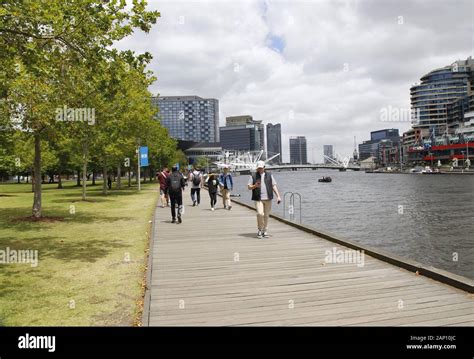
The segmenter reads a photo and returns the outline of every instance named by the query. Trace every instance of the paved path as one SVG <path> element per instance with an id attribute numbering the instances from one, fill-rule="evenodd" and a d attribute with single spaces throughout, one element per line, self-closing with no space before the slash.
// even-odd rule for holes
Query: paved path
<path id="1" fill-rule="evenodd" d="M 326 326 L 353 325 L 427 325 L 463 325 L 474 326 L 474 295 L 428 278 L 410 272 L 366 255 L 363 267 L 352 263 L 338 264 L 325 264 L 326 250 L 348 250 L 343 247 L 270 218 L 270 239 L 256 239 L 256 212 L 235 203 L 231 211 L 222 209 L 221 198 L 218 198 L 219 209 L 211 213 L 207 192 L 203 190 L 201 207 L 190 206 L 189 194 L 185 193 L 185 211 L 182 224 L 171 224 L 169 208 L 157 208 L 155 218 L 155 235 L 152 253 L 151 294 L 148 323 L 153 326 L 288 325 L 322 325 Z"/>

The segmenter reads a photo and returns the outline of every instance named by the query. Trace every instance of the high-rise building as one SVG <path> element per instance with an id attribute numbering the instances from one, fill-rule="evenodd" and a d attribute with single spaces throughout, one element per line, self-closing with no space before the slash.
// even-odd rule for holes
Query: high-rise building
<path id="1" fill-rule="evenodd" d="M 267 158 L 271 157 L 278 154 L 280 155 L 269 162 L 279 165 L 282 161 L 282 153 L 281 130 L 281 124 L 277 124 L 273 125 L 271 122 L 266 125 L 267 149 Z"/>
<path id="2" fill-rule="evenodd" d="M 437 136 L 443 134 L 453 134 L 464 120 L 464 114 L 470 110 L 474 110 L 474 61 L 470 56 L 468 59 L 457 61 L 451 65 L 436 69 L 421 77 L 421 83 L 415 85 L 410 89 L 411 95 L 411 99 L 412 113 L 414 117 L 413 128 L 425 128 L 430 130 L 430 136 Z"/>
<path id="3" fill-rule="evenodd" d="M 162 125 L 168 129 L 170 136 L 176 139 L 181 140 L 199 142 L 219 142 L 219 104 L 217 99 L 207 99 L 196 96 L 164 96 L 162 97 L 153 97 L 151 102 L 159 108 L 157 117 Z"/>
<path id="4" fill-rule="evenodd" d="M 333 145 L 323 145 L 324 162 L 325 164 L 330 163 L 330 160 L 328 158 L 334 159 L 334 154 Z"/>
<path id="5" fill-rule="evenodd" d="M 370 157 L 376 158 L 380 163 L 387 162 L 387 158 L 383 156 L 385 152 L 380 150 L 382 145 L 386 152 L 386 150 L 394 148 L 399 146 L 400 140 L 399 129 L 382 129 L 384 130 L 372 131 L 371 134 L 371 138 L 369 141 L 365 141 L 361 144 L 359 144 L 359 160 L 364 160 Z"/>
<path id="6" fill-rule="evenodd" d="M 290 163 L 293 164 L 307 164 L 307 145 L 306 138 L 303 136 L 299 136 L 295 137 L 290 137 L 289 143 L 290 147 Z"/>
<path id="7" fill-rule="evenodd" d="M 236 116 L 226 117 L 226 126 L 220 128 L 220 139 L 221 145 L 224 150 L 251 151 L 260 151 L 264 149 L 264 127 L 261 121 L 253 120 L 252 116 L 246 115 L 241 116 Z"/>

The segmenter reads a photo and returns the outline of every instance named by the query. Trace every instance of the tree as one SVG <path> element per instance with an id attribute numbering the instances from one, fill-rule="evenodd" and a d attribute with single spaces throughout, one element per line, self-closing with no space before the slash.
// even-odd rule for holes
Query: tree
<path id="1" fill-rule="evenodd" d="M 10 0 L 3 3 L 0 12 L 0 59 L 6 73 L 2 73 L 0 86 L 1 106 L 20 119 L 20 127 L 34 139 L 34 197 L 32 214 L 36 218 L 41 217 L 41 170 L 42 166 L 41 149 L 42 140 L 50 140 L 54 138 L 60 125 L 55 120 L 55 110 L 62 107 L 64 97 L 64 79 L 71 75 L 79 64 L 102 64 L 110 58 L 113 51 L 109 48 L 114 42 L 131 34 L 136 27 L 147 33 L 159 17 L 159 12 L 150 12 L 145 10 L 147 2 L 143 0 L 134 0 L 132 7 L 127 7 L 126 1 L 111 0 L 107 1 L 80 0 L 72 2 L 60 0 Z"/>

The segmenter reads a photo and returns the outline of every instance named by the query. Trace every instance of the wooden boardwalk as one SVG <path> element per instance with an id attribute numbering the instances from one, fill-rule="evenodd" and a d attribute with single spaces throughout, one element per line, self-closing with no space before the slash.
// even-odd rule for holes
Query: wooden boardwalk
<path id="1" fill-rule="evenodd" d="M 346 248 L 270 218 L 269 231 L 271 238 L 256 239 L 256 216 L 254 211 L 235 203 L 231 211 L 223 210 L 220 197 L 217 211 L 211 212 L 207 192 L 203 190 L 200 207 L 191 207 L 188 193 L 184 194 L 185 210 L 182 224 L 171 224 L 169 208 L 157 208 L 155 218 L 155 233 L 152 251 L 151 290 L 147 318 L 150 326 L 224 326 L 245 325 L 274 326 L 278 325 L 319 326 L 373 325 L 377 326 L 408 325 L 432 326 L 451 325 L 474 326 L 474 296 L 466 292 L 365 255 L 363 267 L 353 263 L 337 264 L 325 264 L 326 250 L 348 250 Z"/>

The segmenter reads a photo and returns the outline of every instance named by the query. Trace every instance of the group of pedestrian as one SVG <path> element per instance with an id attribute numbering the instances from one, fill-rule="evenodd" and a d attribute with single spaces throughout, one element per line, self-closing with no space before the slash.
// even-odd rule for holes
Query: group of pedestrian
<path id="1" fill-rule="evenodd" d="M 223 204 L 223 208 L 227 210 L 232 210 L 231 197 L 231 193 L 233 190 L 233 179 L 228 167 L 224 167 L 223 172 L 218 175 L 214 173 L 209 173 L 204 181 L 203 174 L 196 166 L 190 171 L 187 178 L 179 171 L 177 167 L 173 167 L 171 173 L 166 166 L 162 171 L 157 174 L 160 185 L 160 191 L 161 207 L 171 206 L 172 223 L 182 223 L 183 198 L 182 194 L 188 180 L 191 184 L 191 200 L 194 206 L 199 206 L 201 201 L 201 190 L 206 182 L 210 199 L 211 211 L 215 210 L 217 202 L 217 194 L 219 190 L 222 196 Z M 265 161 L 257 161 L 256 171 L 249 179 L 247 187 L 252 191 L 252 199 L 255 203 L 257 214 L 257 238 L 268 238 L 268 220 L 271 210 L 272 202 L 275 193 L 278 204 L 282 201 L 277 186 L 277 182 L 272 174 L 265 171 Z"/>

